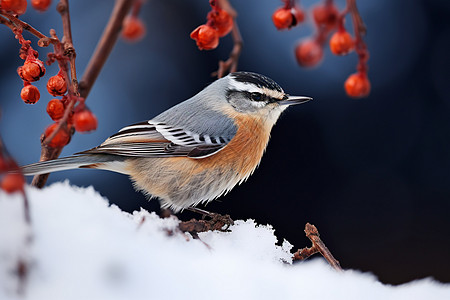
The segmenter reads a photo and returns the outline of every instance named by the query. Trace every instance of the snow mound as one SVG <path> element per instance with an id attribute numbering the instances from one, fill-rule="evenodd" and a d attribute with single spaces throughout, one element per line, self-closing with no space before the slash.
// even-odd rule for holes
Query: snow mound
<path id="1" fill-rule="evenodd" d="M 67 182 L 54 184 L 42 190 L 27 188 L 31 212 L 32 224 L 29 228 L 24 221 L 21 195 L 7 195 L 0 191 L 0 299 L 152 299 L 305 299 L 450 299 L 450 285 L 440 284 L 430 279 L 421 280 L 395 287 L 381 284 L 374 276 L 350 270 L 338 274 L 320 259 L 293 265 L 291 259 L 291 245 L 285 241 L 278 247 L 273 227 L 256 224 L 253 220 L 239 221 L 226 232 L 208 232 L 200 234 L 201 241 L 177 231 L 177 218 L 160 219 L 157 215 L 143 210 L 129 214 L 112 205 L 92 188 L 81 188 L 72 186 Z M 26 261 L 29 266 L 25 282 L 21 285 L 15 271 L 18 260 Z"/>

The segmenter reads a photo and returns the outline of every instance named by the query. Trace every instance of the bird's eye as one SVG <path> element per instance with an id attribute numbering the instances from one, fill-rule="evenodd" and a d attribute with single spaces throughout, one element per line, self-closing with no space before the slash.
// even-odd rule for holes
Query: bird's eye
<path id="1" fill-rule="evenodd" d="M 263 99 L 262 94 L 260 93 L 255 92 L 251 93 L 251 99 L 255 101 L 262 101 Z"/>

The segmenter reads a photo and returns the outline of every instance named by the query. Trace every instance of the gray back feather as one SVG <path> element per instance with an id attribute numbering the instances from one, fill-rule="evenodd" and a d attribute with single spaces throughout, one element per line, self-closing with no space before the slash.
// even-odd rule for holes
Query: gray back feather
<path id="1" fill-rule="evenodd" d="M 165 123 L 173 126 L 177 126 L 196 133 L 210 136 L 211 137 L 223 137 L 230 140 L 236 135 L 237 128 L 233 120 L 221 112 L 220 107 L 227 104 L 225 94 L 228 78 L 224 77 L 214 82 L 199 93 L 191 98 L 169 109 L 152 119 L 152 121 Z"/>

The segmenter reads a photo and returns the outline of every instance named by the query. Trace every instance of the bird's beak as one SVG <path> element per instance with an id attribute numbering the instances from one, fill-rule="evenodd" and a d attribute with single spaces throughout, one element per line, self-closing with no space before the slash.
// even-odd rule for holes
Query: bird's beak
<path id="1" fill-rule="evenodd" d="M 301 104 L 309 101 L 313 99 L 313 98 L 305 96 L 288 96 L 287 98 L 277 102 L 281 105 L 288 105 L 288 106 L 292 105 Z"/>

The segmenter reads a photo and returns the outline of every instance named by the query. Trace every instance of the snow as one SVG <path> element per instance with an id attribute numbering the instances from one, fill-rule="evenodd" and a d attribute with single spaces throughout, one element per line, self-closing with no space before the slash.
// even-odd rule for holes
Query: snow
<path id="1" fill-rule="evenodd" d="M 194 239 L 189 235 L 177 231 L 177 218 L 160 219 L 157 215 L 143 210 L 129 214 L 112 205 L 92 188 L 81 188 L 72 186 L 67 182 L 56 183 L 42 190 L 27 188 L 33 224 L 29 228 L 23 221 L 23 204 L 20 194 L 10 195 L 0 192 L 0 299 L 150 299 L 303 299 L 450 299 L 450 285 L 437 283 L 431 279 L 425 279 L 394 287 L 380 283 L 373 275 L 350 270 L 339 273 L 330 268 L 321 258 L 292 265 L 292 246 L 285 240 L 280 247 L 271 225 L 257 225 L 254 220 L 236 221 L 229 232 L 207 232 L 199 234 L 201 240 Z M 19 281 L 14 271 L 18 259 L 27 261 L 29 272 L 22 293 L 18 293 Z"/>

